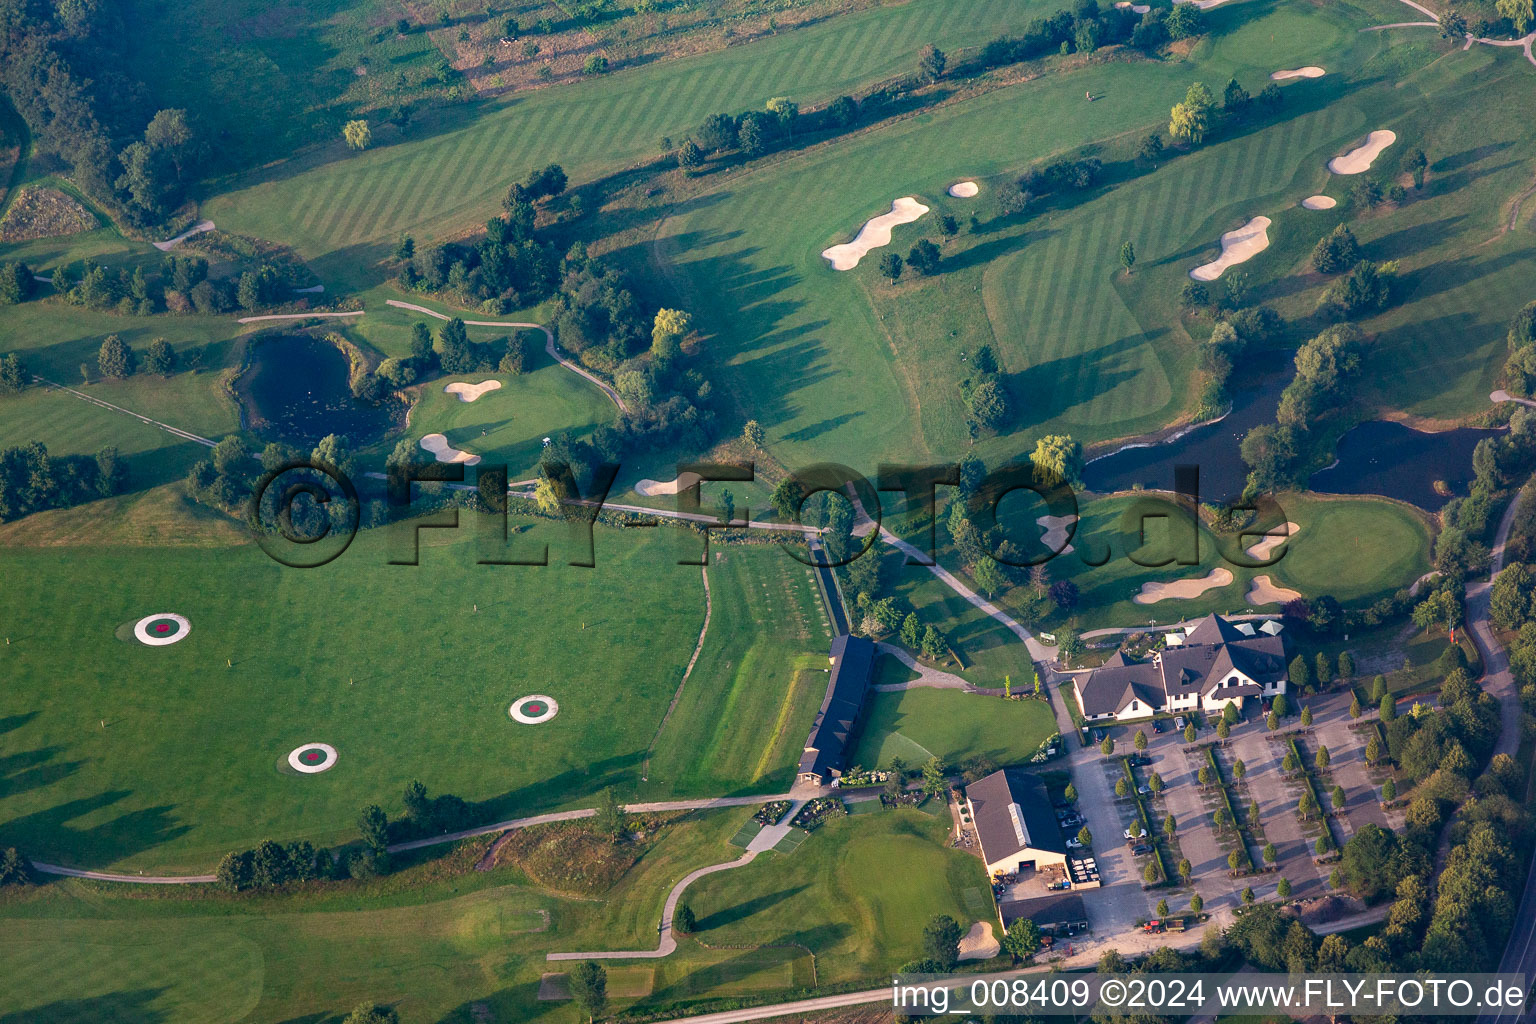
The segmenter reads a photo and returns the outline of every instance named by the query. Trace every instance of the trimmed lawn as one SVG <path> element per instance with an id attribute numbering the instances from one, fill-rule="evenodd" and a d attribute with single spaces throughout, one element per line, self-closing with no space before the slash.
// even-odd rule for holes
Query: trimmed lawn
<path id="1" fill-rule="evenodd" d="M 726 50 L 616 73 L 595 80 L 519 94 L 433 114 L 392 144 L 380 134 L 380 143 L 365 153 L 346 153 L 338 139 L 272 170 L 257 170 L 238 189 L 213 196 L 202 211 L 227 230 L 287 241 L 309 259 L 325 255 L 322 277 L 364 278 L 402 231 L 441 237 L 492 216 L 509 181 L 550 162 L 560 162 L 578 184 L 657 153 L 657 140 L 666 134 L 680 139 L 712 112 L 760 109 L 770 97 L 790 92 L 803 105 L 823 100 L 912 68 L 918 49 L 931 41 L 945 48 L 979 44 L 1005 30 L 1020 31 L 1031 17 L 1056 9 L 1048 0 L 978 0 L 957 20 L 944 0 L 915 0 L 909 3 L 866 11 Z"/>
<path id="2" fill-rule="evenodd" d="M 917 688 L 872 694 L 852 763 L 869 767 L 886 766 L 892 757 L 900 757 L 912 768 L 934 755 L 951 765 L 973 757 L 985 757 L 1001 765 L 1023 761 L 1056 729 L 1051 709 L 1045 702 L 1032 700 L 1010 701 L 997 697 L 931 688 Z"/>
<path id="3" fill-rule="evenodd" d="M 826 687 L 830 631 L 809 569 L 771 545 L 713 546 L 709 573 L 712 613 L 703 648 L 677 704 L 659 736 L 642 793 L 712 796 L 734 793 L 784 791 L 789 784 Z M 676 585 L 694 586 L 696 570 L 679 566 Z"/>
<path id="4" fill-rule="evenodd" d="M 8 624 L 7 684 L 0 707 L 16 772 L 0 803 L 0 837 L 40 859 L 80 866 L 207 871 L 224 852 L 269 837 L 329 842 L 351 837 L 358 808 L 375 801 L 395 813 L 403 785 L 413 778 L 476 803 L 475 819 L 487 823 L 538 809 L 581 805 L 610 785 L 627 799 L 639 785 L 642 763 L 698 638 L 704 597 L 697 572 L 675 563 L 696 555 L 697 538 L 683 530 L 596 530 L 596 569 L 567 567 L 559 525 L 535 526 L 530 536 L 551 542 L 550 567 L 482 567 L 474 523 L 455 531 L 424 533 L 419 567 L 388 566 L 389 536 L 366 530 L 342 557 L 318 571 L 285 569 L 248 544 L 216 551 L 165 547 L 11 549 L 0 615 Z M 649 786 L 654 795 L 713 787 L 787 788 L 804 724 L 795 706 L 775 732 L 793 667 L 769 646 L 743 678 L 742 697 L 705 715 L 683 708 L 656 747 L 658 764 L 678 766 L 699 753 L 704 720 L 717 736 L 711 765 L 685 782 L 680 767 Z M 186 613 L 194 628 L 186 641 L 164 649 L 125 644 L 113 634 L 126 623 L 160 610 Z M 341 752 L 335 770 L 299 777 L 284 768 L 287 752 L 305 742 L 330 742 Z M 508 717 L 508 704 L 528 693 L 547 693 L 561 703 L 559 716 L 544 726 L 520 726 Z M 727 633 L 748 649 L 765 635 L 786 644 L 785 622 L 737 616 Z M 799 606 L 810 630 L 814 596 L 800 573 L 773 580 L 781 602 Z M 712 582 L 718 601 L 730 606 L 751 577 L 724 573 Z M 702 696 L 728 678 L 696 679 Z"/>
<path id="5" fill-rule="evenodd" d="M 819 979 L 823 985 L 869 978 L 920 955 L 922 929 L 933 915 L 948 914 L 967 927 L 979 917 L 967 910 L 966 891 L 978 888 L 984 897 L 987 884 L 979 858 L 947 847 L 950 819 L 905 809 L 832 820 L 822 826 L 793 855 L 769 854 L 739 869 L 707 876 L 689 890 L 688 899 L 699 920 L 698 940 L 709 944 L 802 945 L 816 953 Z"/>

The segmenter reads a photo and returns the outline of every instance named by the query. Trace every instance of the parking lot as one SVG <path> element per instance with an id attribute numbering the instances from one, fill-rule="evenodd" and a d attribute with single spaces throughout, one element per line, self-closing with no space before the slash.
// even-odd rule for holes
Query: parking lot
<path id="1" fill-rule="evenodd" d="M 1227 859 L 1233 842 L 1219 840 L 1212 815 L 1222 805 L 1217 789 L 1201 792 L 1197 775 L 1205 756 L 1197 749 L 1187 750 L 1182 734 L 1169 726 L 1157 733 L 1148 722 L 1120 730 L 1116 756 L 1105 758 L 1094 744 L 1074 752 L 1069 765 L 1080 796 L 1078 807 L 1094 837 L 1094 852 L 1105 889 L 1085 896 L 1096 931 L 1130 928 L 1163 896 L 1176 909 L 1187 904 L 1189 891 L 1175 887 L 1141 891 L 1144 858 L 1134 856 L 1121 836 L 1135 815 L 1135 801 L 1114 796 L 1114 786 L 1121 776 L 1120 755 L 1132 754 L 1131 740 L 1138 728 L 1147 732 L 1146 767 L 1137 771 L 1143 783 L 1156 770 L 1166 786 L 1162 795 L 1148 801 L 1152 829 L 1159 830 L 1167 813 L 1176 816 L 1178 851 L 1193 864 L 1193 891 L 1199 892 L 1210 910 L 1238 903 L 1242 889 L 1251 886 L 1258 898 L 1273 898 L 1281 876 L 1289 879 L 1294 899 L 1323 895 L 1330 867 L 1313 864 L 1316 824 L 1304 827 L 1297 816 L 1302 785 L 1284 778 L 1280 766 L 1288 747 L 1282 738 L 1274 739 L 1252 708 L 1248 720 L 1233 727 L 1230 738 L 1217 754 L 1239 818 L 1256 798 L 1260 814 L 1260 829 L 1248 834 L 1247 853 L 1256 867 L 1263 867 L 1262 850 L 1266 842 L 1277 846 L 1277 870 L 1231 879 Z M 1309 767 L 1319 745 L 1328 746 L 1332 762 L 1331 772 L 1313 775 L 1322 801 L 1327 805 L 1332 785 L 1343 785 L 1347 798 L 1345 812 L 1334 816 L 1332 834 L 1340 844 L 1365 823 L 1394 824 L 1380 808 L 1378 792 L 1363 758 L 1368 733 L 1350 728 L 1348 691 L 1305 698 L 1313 713 L 1313 727 L 1300 738 Z M 1216 742 L 1213 722 L 1199 733 L 1195 746 Z M 1236 782 L 1232 769 L 1238 759 L 1246 763 L 1246 779 Z M 1175 883 L 1178 857 L 1175 853 L 1166 865 Z M 1282 733 L 1300 725 L 1294 714 Z"/>

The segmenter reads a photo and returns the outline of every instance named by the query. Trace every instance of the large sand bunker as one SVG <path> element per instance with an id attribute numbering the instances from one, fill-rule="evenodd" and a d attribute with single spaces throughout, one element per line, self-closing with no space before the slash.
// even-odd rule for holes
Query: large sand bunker
<path id="1" fill-rule="evenodd" d="M 699 482 L 701 478 L 698 474 L 690 473 L 682 473 L 675 480 L 663 482 L 650 479 L 643 479 L 634 484 L 634 490 L 639 494 L 647 497 L 673 495 Z"/>
<path id="2" fill-rule="evenodd" d="M 830 261 L 835 270 L 842 271 L 853 269 L 871 249 L 888 245 L 891 240 L 891 231 L 894 226 L 912 222 L 929 212 L 929 207 L 922 205 L 915 197 L 907 196 L 893 200 L 891 212 L 871 219 L 864 224 L 852 242 L 836 245 L 822 251 L 821 255 Z"/>
<path id="3" fill-rule="evenodd" d="M 1044 515 L 1037 518 L 1037 522 L 1044 530 L 1041 540 L 1047 549 L 1060 554 L 1070 554 L 1074 549 L 1068 541 L 1068 528 L 1078 521 L 1078 516 L 1074 515 L 1058 516 Z"/>
<path id="4" fill-rule="evenodd" d="M 490 379 L 477 384 L 471 384 L 463 382 L 456 382 L 448 384 L 444 389 L 444 393 L 457 395 L 463 403 L 473 402 L 488 392 L 502 388 L 502 383 L 498 380 Z"/>
<path id="5" fill-rule="evenodd" d="M 1167 583 L 1161 582 L 1150 582 L 1142 585 L 1141 592 L 1132 598 L 1136 604 L 1147 605 L 1167 599 L 1190 599 L 1198 597 L 1207 591 L 1225 586 L 1231 583 L 1234 577 L 1225 567 L 1212 570 L 1207 576 L 1201 578 L 1180 580 Z"/>
<path id="6" fill-rule="evenodd" d="M 1324 195 L 1317 195 L 1308 197 L 1301 202 L 1302 207 L 1309 210 L 1325 210 L 1334 208 L 1337 204 L 1337 200 L 1332 197 Z"/>
<path id="7" fill-rule="evenodd" d="M 968 180 L 955 183 L 948 188 L 947 192 L 951 197 L 960 198 L 968 198 L 976 196 L 980 190 L 977 182 Z"/>
<path id="8" fill-rule="evenodd" d="M 1283 604 L 1303 597 L 1298 591 L 1276 585 L 1268 575 L 1254 576 L 1245 599 L 1250 606 L 1258 606 L 1268 604 Z"/>
<path id="9" fill-rule="evenodd" d="M 1211 8 L 1227 1 L 1225 0 L 1174 0 L 1175 3 L 1192 3 L 1198 8 L 1202 10 Z"/>
<path id="10" fill-rule="evenodd" d="M 1118 9 L 1129 9 L 1138 14 L 1144 14 L 1150 11 L 1150 4 L 1135 4 L 1128 0 L 1119 0 L 1113 5 Z"/>
<path id="11" fill-rule="evenodd" d="M 476 465 L 481 461 L 481 457 L 456 449 L 449 445 L 445 435 L 438 433 L 431 433 L 421 439 L 420 446 L 433 454 L 438 462 L 445 463 L 461 463 L 466 466 Z"/>
<path id="12" fill-rule="evenodd" d="M 1299 532 L 1300 526 L 1293 522 L 1286 522 L 1279 532 L 1266 535 L 1256 543 L 1248 547 L 1245 552 L 1249 557 L 1257 560 L 1268 558 L 1273 551 Z"/>
<path id="13" fill-rule="evenodd" d="M 1222 234 L 1220 241 L 1222 255 L 1216 260 L 1195 268 L 1188 273 L 1191 278 L 1202 281 L 1213 281 L 1220 277 L 1223 272 L 1230 267 L 1249 260 L 1270 245 L 1266 230 L 1272 223 L 1268 217 L 1259 216 L 1254 218 L 1238 229 Z"/>
<path id="14" fill-rule="evenodd" d="M 1386 148 L 1396 141 L 1396 134 L 1389 130 L 1377 130 L 1370 133 L 1362 145 L 1328 162 L 1328 170 L 1332 173 L 1341 175 L 1358 174 L 1369 170 L 1377 156 Z"/>
<path id="15" fill-rule="evenodd" d="M 1297 78 L 1319 78 L 1325 75 L 1325 69 L 1317 66 L 1308 66 L 1297 69 L 1275 71 L 1270 76 L 1272 80 L 1279 81 Z"/>

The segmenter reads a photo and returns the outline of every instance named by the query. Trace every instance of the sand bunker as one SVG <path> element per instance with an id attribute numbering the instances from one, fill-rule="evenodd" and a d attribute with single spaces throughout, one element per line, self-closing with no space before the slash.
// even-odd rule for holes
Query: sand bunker
<path id="1" fill-rule="evenodd" d="M 1396 141 L 1396 134 L 1389 130 L 1378 130 L 1371 132 L 1361 146 L 1329 161 L 1328 170 L 1332 173 L 1341 175 L 1358 174 L 1369 170 L 1377 156 L 1386 148 Z"/>
<path id="2" fill-rule="evenodd" d="M 675 480 L 663 482 L 650 479 L 642 479 L 635 484 L 634 489 L 638 494 L 646 497 L 672 495 L 686 489 L 700 481 L 699 475 L 691 473 L 682 473 Z"/>
<path id="3" fill-rule="evenodd" d="M 1225 0 L 1174 0 L 1175 3 L 1192 3 L 1198 8 L 1202 10 L 1211 8 L 1227 1 Z"/>
<path id="4" fill-rule="evenodd" d="M 1337 200 L 1332 197 L 1324 195 L 1316 195 L 1304 199 L 1301 204 L 1305 209 L 1312 210 L 1325 210 L 1334 208 L 1337 204 Z"/>
<path id="5" fill-rule="evenodd" d="M 1195 268 L 1188 273 L 1191 278 L 1201 281 L 1213 281 L 1220 277 L 1223 272 L 1230 267 L 1249 260 L 1270 245 L 1266 230 L 1272 223 L 1268 217 L 1259 216 L 1254 218 L 1240 228 L 1223 234 L 1220 240 L 1222 256 L 1216 260 Z"/>
<path id="6" fill-rule="evenodd" d="M 194 235 L 215 230 L 215 224 L 210 220 L 204 220 L 197 223 L 172 239 L 152 243 L 154 247 L 162 251 L 168 251 Z"/>
<path id="7" fill-rule="evenodd" d="M 1135 4 L 1128 0 L 1119 0 L 1113 5 L 1118 9 L 1129 9 L 1138 14 L 1144 14 L 1150 12 L 1150 5 L 1146 4 Z"/>
<path id="8" fill-rule="evenodd" d="M 947 191 L 950 196 L 957 198 L 968 198 L 976 196 L 979 191 L 979 185 L 974 181 L 961 181 L 950 186 Z"/>
<path id="9" fill-rule="evenodd" d="M 871 249 L 888 245 L 891 240 L 891 231 L 894 226 L 912 222 L 929 212 L 929 207 L 923 205 L 913 197 L 907 196 L 893 200 L 891 212 L 871 219 L 865 223 L 852 242 L 836 245 L 822 251 L 821 256 L 829 260 L 836 271 L 852 270 Z"/>
<path id="10" fill-rule="evenodd" d="M 1247 548 L 1245 552 L 1249 557 L 1257 560 L 1268 558 L 1273 551 L 1299 532 L 1300 526 L 1293 522 L 1286 522 L 1279 533 L 1272 533 L 1262 538 L 1256 543 Z"/>
<path id="11" fill-rule="evenodd" d="M 1282 604 L 1303 597 L 1298 591 L 1276 585 L 1268 575 L 1260 575 L 1253 578 L 1245 600 L 1251 607 L 1269 604 Z"/>
<path id="12" fill-rule="evenodd" d="M 1226 586 L 1233 581 L 1233 574 L 1225 568 L 1216 568 L 1203 578 L 1181 580 L 1168 583 L 1158 582 L 1150 582 L 1142 585 L 1141 592 L 1132 598 L 1135 603 L 1143 605 L 1151 604 L 1167 599 L 1190 599 L 1198 597 L 1207 591 Z"/>
<path id="13" fill-rule="evenodd" d="M 1058 516 L 1045 515 L 1037 518 L 1037 523 L 1045 530 L 1041 538 L 1044 545 L 1050 550 L 1060 554 L 1069 554 L 1075 549 L 1067 542 L 1068 528 L 1079 520 L 1076 515 Z"/>
<path id="14" fill-rule="evenodd" d="M 1000 944 L 996 938 L 990 925 L 977 921 L 960 940 L 958 947 L 958 959 L 964 961 L 989 959 L 998 955 L 1001 950 Z"/>
<path id="15" fill-rule="evenodd" d="M 456 382 L 448 384 L 444 389 L 445 393 L 458 395 L 462 402 L 473 402 L 488 392 L 499 389 L 503 386 L 500 381 L 492 379 L 484 381 L 478 384 L 471 384 L 463 382 Z"/>
<path id="16" fill-rule="evenodd" d="M 445 463 L 461 463 L 466 466 L 472 466 L 477 464 L 481 461 L 481 457 L 454 448 L 449 445 L 445 435 L 438 433 L 432 433 L 422 438 L 419 446 L 433 454 L 438 462 Z"/>
<path id="17" fill-rule="evenodd" d="M 1272 80 L 1279 81 L 1297 78 L 1319 78 L 1325 75 L 1325 69 L 1317 66 L 1308 66 L 1297 69 L 1287 70 L 1281 70 L 1274 72 L 1270 76 Z"/>

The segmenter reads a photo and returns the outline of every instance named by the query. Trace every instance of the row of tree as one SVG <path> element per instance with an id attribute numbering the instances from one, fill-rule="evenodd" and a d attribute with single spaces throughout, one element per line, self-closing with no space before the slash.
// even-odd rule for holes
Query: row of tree
<path id="1" fill-rule="evenodd" d="M 93 456 L 74 455 L 50 456 L 42 442 L 31 443 L 0 449 L 0 521 L 16 519 L 36 512 L 72 506 L 122 493 L 128 482 L 128 469 L 114 446 L 104 447 Z"/>

